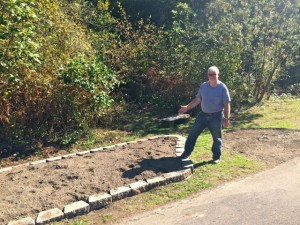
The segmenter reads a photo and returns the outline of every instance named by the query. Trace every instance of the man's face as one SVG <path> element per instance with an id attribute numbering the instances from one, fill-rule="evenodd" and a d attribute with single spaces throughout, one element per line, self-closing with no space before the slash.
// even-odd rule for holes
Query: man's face
<path id="1" fill-rule="evenodd" d="M 217 82 L 218 80 L 219 75 L 217 71 L 211 70 L 209 70 L 208 73 L 208 77 L 209 81 Z"/>

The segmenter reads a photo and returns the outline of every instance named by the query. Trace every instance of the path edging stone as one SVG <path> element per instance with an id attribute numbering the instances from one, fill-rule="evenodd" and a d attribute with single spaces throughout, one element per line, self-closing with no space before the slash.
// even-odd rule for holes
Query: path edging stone
<path id="1" fill-rule="evenodd" d="M 96 195 L 89 196 L 88 201 L 88 202 L 90 206 L 90 211 L 100 209 L 112 203 L 112 196 L 110 194 L 103 192 L 105 193 L 103 193 Z"/>
<path id="2" fill-rule="evenodd" d="M 82 201 L 79 201 L 69 204 L 65 206 L 63 211 L 65 216 L 65 218 L 69 218 L 68 219 L 81 215 L 83 215 L 89 213 L 90 209 L 90 205 L 86 202 L 81 200 Z"/>
<path id="3" fill-rule="evenodd" d="M 51 222 L 59 221 L 63 219 L 64 219 L 64 214 L 61 210 L 57 208 L 54 208 L 52 209 L 40 212 L 37 217 L 35 224 L 38 225 L 43 225 L 47 224 Z"/>

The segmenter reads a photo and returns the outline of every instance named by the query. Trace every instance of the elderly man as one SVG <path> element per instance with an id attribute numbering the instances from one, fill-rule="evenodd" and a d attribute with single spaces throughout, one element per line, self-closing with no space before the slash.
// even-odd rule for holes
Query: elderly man
<path id="1" fill-rule="evenodd" d="M 213 138 L 212 151 L 213 155 L 212 159 L 215 164 L 220 163 L 221 159 L 222 149 L 222 126 L 227 127 L 229 126 L 230 112 L 230 103 L 231 99 L 227 87 L 224 83 L 219 80 L 219 68 L 213 66 L 208 69 L 208 81 L 201 84 L 197 94 L 195 98 L 187 105 L 183 106 L 179 109 L 179 114 L 185 113 L 189 110 L 201 104 L 201 112 L 197 117 L 195 122 L 192 128 L 189 133 L 188 137 L 185 144 L 185 149 L 183 153 L 180 157 L 182 159 L 188 158 L 194 149 L 198 136 L 202 133 L 205 128 L 209 129 Z"/>

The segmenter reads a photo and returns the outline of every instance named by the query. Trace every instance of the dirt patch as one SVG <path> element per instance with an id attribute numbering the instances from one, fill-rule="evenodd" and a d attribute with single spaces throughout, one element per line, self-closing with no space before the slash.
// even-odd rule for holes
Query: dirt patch
<path id="1" fill-rule="evenodd" d="M 114 151 L 98 152 L 57 161 L 34 165 L 18 167 L 8 171 L 0 173 L 0 224 L 4 224 L 9 221 L 18 219 L 29 216 L 35 218 L 38 212 L 57 207 L 61 209 L 66 205 L 79 200 L 87 200 L 88 196 L 111 190 L 121 186 L 125 186 L 137 181 L 155 177 L 165 173 L 178 170 L 182 163 L 176 158 L 175 151 L 175 147 L 177 139 L 172 137 L 165 137 L 116 147 Z"/>
<path id="2" fill-rule="evenodd" d="M 300 130 L 274 129 L 246 129 L 244 130 L 237 130 L 224 133 L 224 147 L 231 150 L 238 152 L 265 162 L 268 165 L 272 167 L 296 157 L 300 155 Z"/>
<path id="3" fill-rule="evenodd" d="M 179 170 L 181 163 L 175 156 L 175 152 L 176 138 L 168 137 L 156 139 L 116 147 L 115 151 L 98 152 L 54 162 L 15 168 L 13 170 L 0 173 L 0 224 L 4 224 L 8 221 L 30 216 L 34 219 L 38 212 L 56 207 L 61 209 L 67 204 L 80 200 L 87 200 L 88 196 L 103 192 L 106 192 L 120 186 L 125 186 L 136 181 L 155 177 L 167 172 Z M 300 156 L 300 130 L 268 129 L 249 129 L 247 130 L 237 130 L 224 133 L 224 148 L 230 150 L 237 151 L 250 157 L 254 157 L 265 162 L 270 166 L 274 166 L 298 156 Z"/>

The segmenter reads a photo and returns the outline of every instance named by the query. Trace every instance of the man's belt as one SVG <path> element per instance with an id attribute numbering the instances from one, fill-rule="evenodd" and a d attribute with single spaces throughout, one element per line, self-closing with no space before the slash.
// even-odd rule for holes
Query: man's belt
<path id="1" fill-rule="evenodd" d="M 222 112 L 223 111 L 219 111 L 217 112 L 209 113 L 203 112 L 204 114 L 208 115 L 212 116 L 210 115 L 214 115 Z"/>

